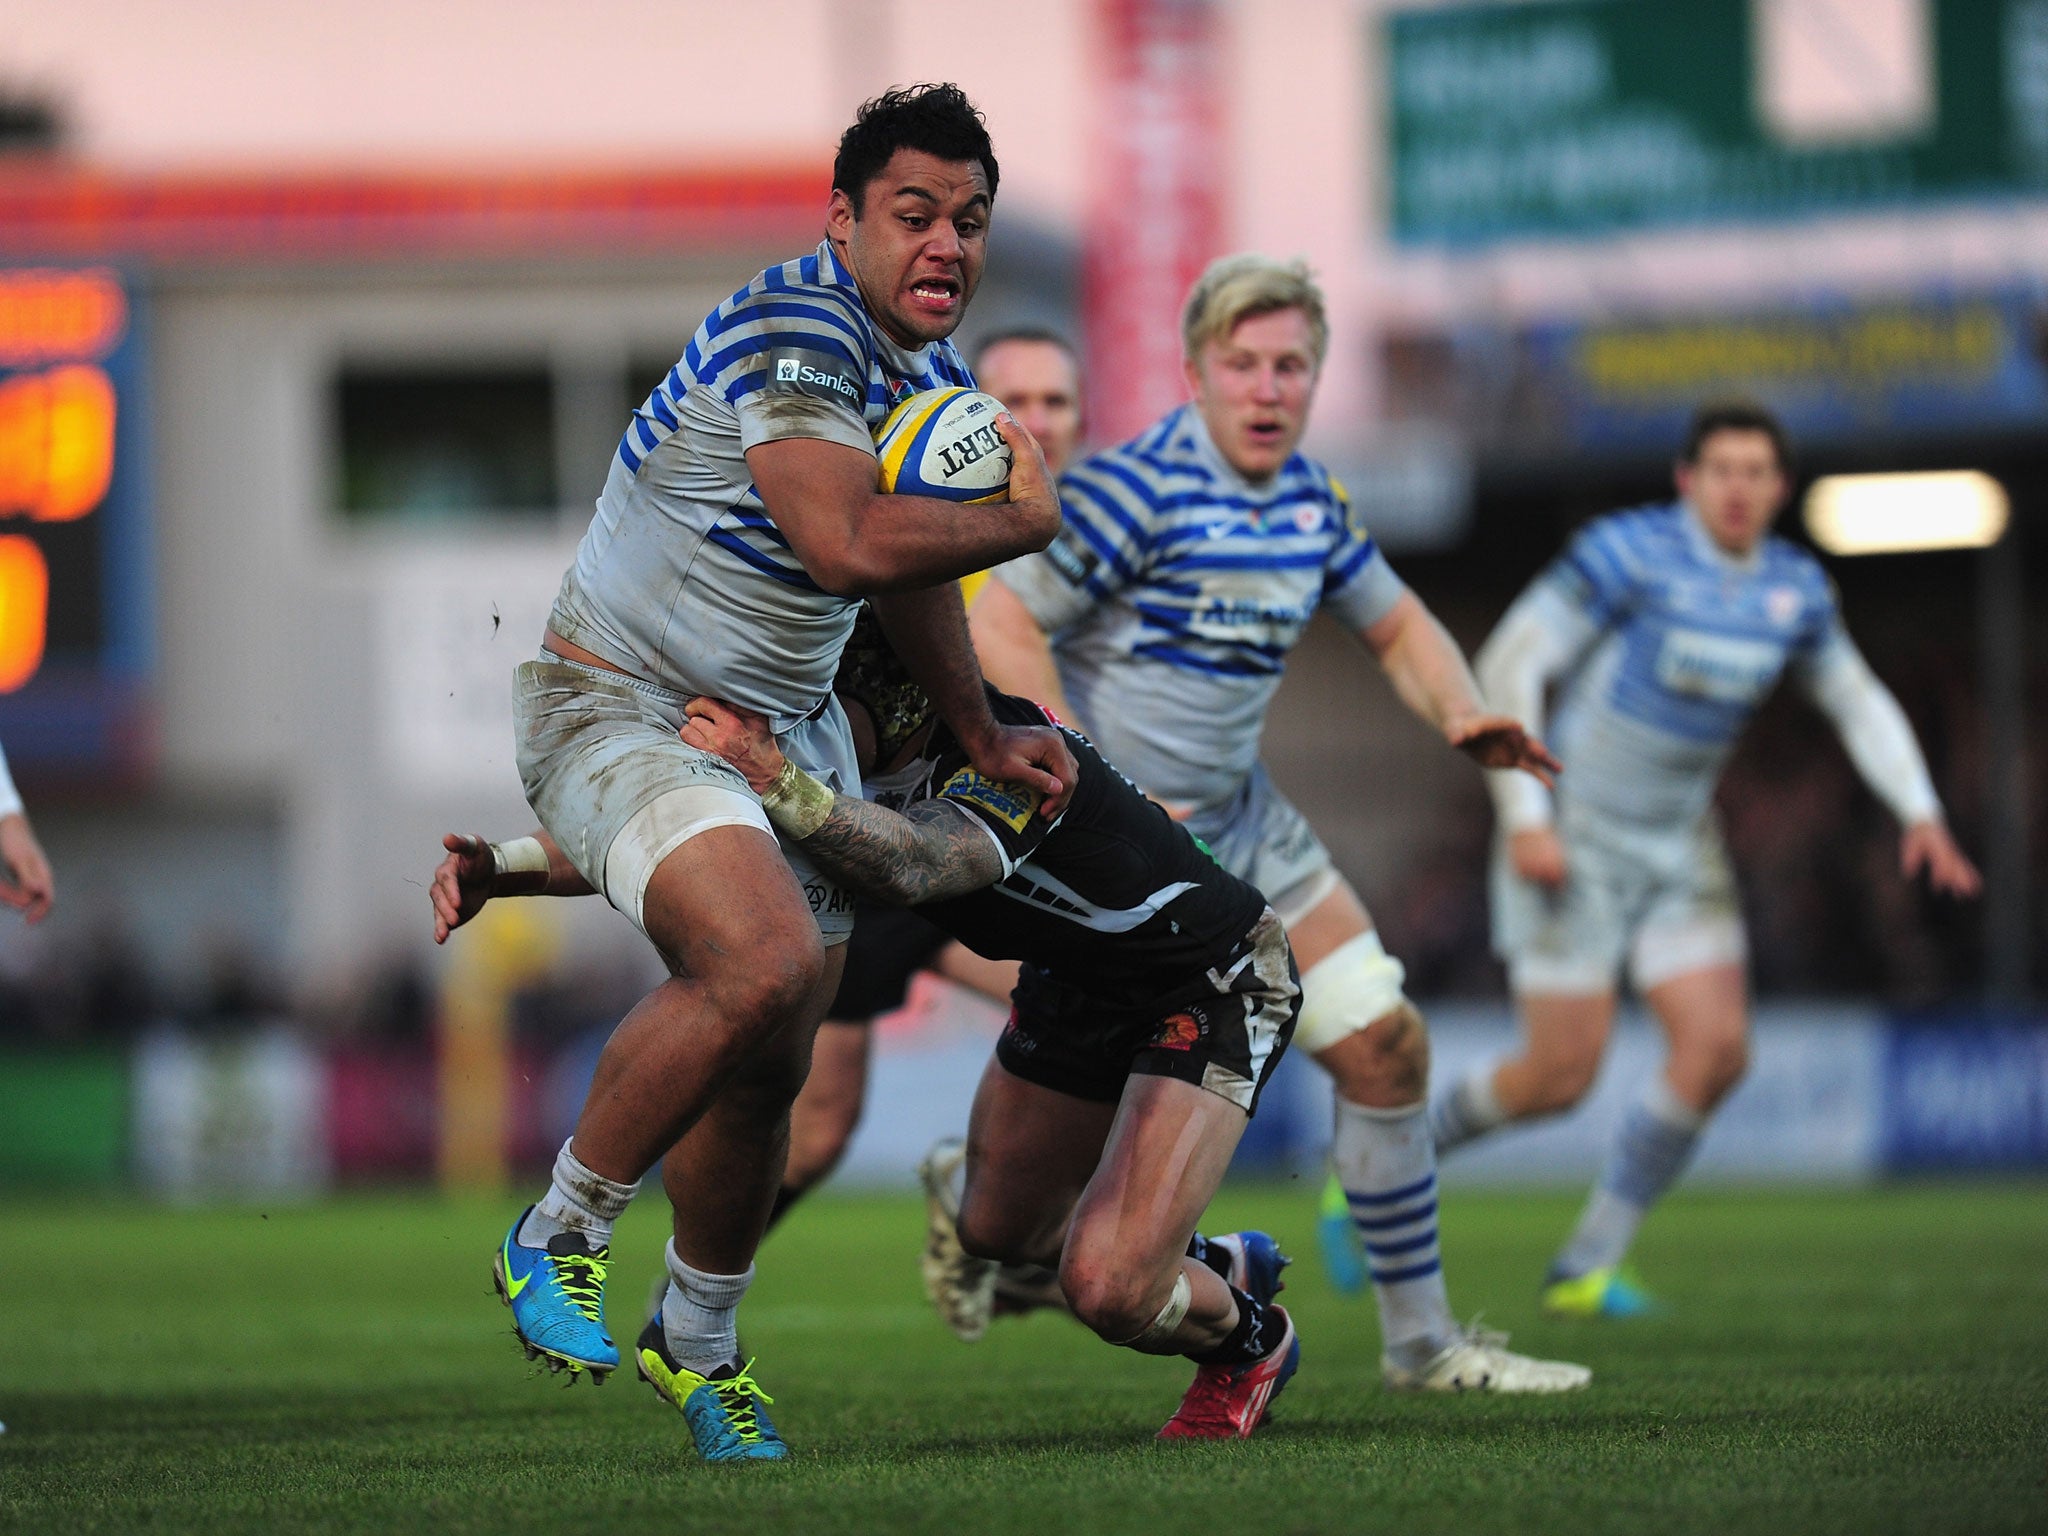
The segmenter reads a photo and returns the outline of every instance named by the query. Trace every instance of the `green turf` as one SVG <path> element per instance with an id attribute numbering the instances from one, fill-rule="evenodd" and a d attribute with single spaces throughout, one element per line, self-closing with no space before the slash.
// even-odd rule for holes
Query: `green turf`
<path id="1" fill-rule="evenodd" d="M 799 1212 L 768 1247 L 743 1326 L 796 1457 L 785 1465 L 706 1469 L 681 1445 L 681 1422 L 636 1380 L 563 1390 L 519 1358 L 487 1281 L 488 1257 L 514 1207 L 443 1206 L 422 1198 L 362 1198 L 314 1209 L 230 1212 L 0 1203 L 0 1527 L 42 1533 L 117 1531 L 731 1532 L 919 1531 L 1081 1536 L 1130 1531 L 1279 1536 L 1297 1532 L 2041 1531 L 2048 1528 L 2048 1191 L 2039 1185 L 1933 1185 L 1860 1194 L 1711 1194 L 1676 1198 L 1644 1234 L 1639 1261 L 1672 1308 L 1667 1318 L 1619 1326 L 1542 1325 L 1533 1315 L 1532 1282 L 1572 1211 L 1561 1196 L 1463 1196 L 1446 1201 L 1444 1229 L 1455 1303 L 1515 1332 L 1516 1344 L 1593 1364 L 1594 1388 L 1565 1400 L 1395 1398 L 1377 1388 L 1371 1302 L 1331 1294 L 1312 1257 L 1312 1191 L 1296 1184 L 1228 1190 L 1208 1225 L 1269 1224 L 1303 1253 L 1288 1294 L 1304 1338 L 1304 1364 L 1270 1427 L 1248 1444 L 1159 1447 L 1150 1440 L 1188 1379 L 1183 1364 L 1110 1350 L 1059 1317 L 999 1325 L 981 1345 L 960 1346 L 925 1311 L 914 1272 L 920 1210 L 909 1198 L 826 1198 Z M 622 1226 L 611 1318 L 627 1332 L 658 1263 L 659 1198 L 643 1199 Z"/>

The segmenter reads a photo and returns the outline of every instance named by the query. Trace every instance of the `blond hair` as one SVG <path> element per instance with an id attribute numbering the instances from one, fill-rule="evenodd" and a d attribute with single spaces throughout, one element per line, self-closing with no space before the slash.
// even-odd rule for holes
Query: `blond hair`
<path id="1" fill-rule="evenodd" d="M 1207 342 L 1225 340 L 1247 318 L 1288 309 L 1300 309 L 1309 325 L 1315 361 L 1320 365 L 1328 346 L 1328 323 L 1323 295 L 1306 263 L 1300 259 L 1283 263 L 1253 252 L 1220 258 L 1210 264 L 1191 289 L 1183 311 L 1182 328 L 1185 356 L 1194 360 Z"/>

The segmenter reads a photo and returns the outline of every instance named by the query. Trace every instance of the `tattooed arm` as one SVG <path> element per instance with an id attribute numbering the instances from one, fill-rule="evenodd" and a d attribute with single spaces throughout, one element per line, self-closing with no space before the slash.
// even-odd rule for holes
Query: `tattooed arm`
<path id="1" fill-rule="evenodd" d="M 961 895 L 993 884 L 1005 875 L 1004 859 L 987 833 L 961 809 L 934 801 L 919 802 L 900 815 L 852 796 L 838 795 L 786 762 L 763 718 L 708 698 L 689 701 L 683 740 L 732 762 L 761 797 L 772 822 L 830 873 L 869 897 L 895 905 L 915 905 Z"/>
<path id="2" fill-rule="evenodd" d="M 869 897 L 890 904 L 912 906 L 958 896 L 993 884 L 1004 876 L 1003 862 L 993 842 L 970 817 L 941 802 L 923 801 L 898 814 L 853 797 L 834 795 L 830 815 L 801 841 L 805 852 L 830 873 Z"/>

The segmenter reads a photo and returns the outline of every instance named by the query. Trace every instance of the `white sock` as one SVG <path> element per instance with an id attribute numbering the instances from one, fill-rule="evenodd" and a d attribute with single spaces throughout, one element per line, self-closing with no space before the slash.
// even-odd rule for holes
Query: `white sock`
<path id="1" fill-rule="evenodd" d="M 723 1276 L 697 1271 L 679 1258 L 672 1240 L 664 1253 L 671 1281 L 660 1311 L 666 1344 L 676 1364 L 703 1375 L 739 1362 L 735 1311 L 753 1280 L 756 1268 L 751 1265 L 741 1275 Z"/>
<path id="2" fill-rule="evenodd" d="M 1679 1100 L 1660 1074 L 1625 1116 L 1599 1180 L 1572 1235 L 1550 1269 L 1552 1279 L 1570 1278 L 1621 1264 L 1650 1208 L 1676 1180 L 1691 1156 L 1707 1117 Z"/>
<path id="3" fill-rule="evenodd" d="M 1396 1109 L 1373 1109 L 1338 1098 L 1332 1160 L 1364 1244 L 1379 1310 L 1385 1354 L 1403 1369 L 1418 1369 L 1461 1335 L 1448 1303 L 1438 1241 L 1435 1151 L 1423 1103 Z"/>
<path id="4" fill-rule="evenodd" d="M 1429 1125 L 1438 1157 L 1501 1126 L 1508 1118 L 1497 1097 L 1493 1081 L 1497 1064 L 1490 1063 L 1467 1075 L 1438 1094 L 1429 1108 Z"/>
<path id="5" fill-rule="evenodd" d="M 592 1252 L 609 1244 L 615 1219 L 625 1210 L 638 1185 L 618 1183 L 592 1171 L 573 1154 L 572 1142 L 565 1142 L 556 1159 L 549 1190 L 526 1217 L 517 1235 L 518 1243 L 543 1248 L 551 1238 L 565 1231 L 581 1231 Z"/>

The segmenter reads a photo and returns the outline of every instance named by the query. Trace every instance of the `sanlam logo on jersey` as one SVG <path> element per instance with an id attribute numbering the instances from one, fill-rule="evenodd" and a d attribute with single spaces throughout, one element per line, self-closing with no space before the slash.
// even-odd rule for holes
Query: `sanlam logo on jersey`
<path id="1" fill-rule="evenodd" d="M 1785 662 L 1784 647 L 1774 642 L 1744 639 L 1680 629 L 1668 633 L 1659 652 L 1656 670 L 1659 681 L 1676 693 L 1733 704 L 1753 704 L 1774 684 Z"/>
<path id="2" fill-rule="evenodd" d="M 770 353 L 773 379 L 777 385 L 792 386 L 799 391 L 837 400 L 859 410 L 865 405 L 866 389 L 846 364 L 834 364 L 822 367 L 809 357 L 784 351 Z"/>

